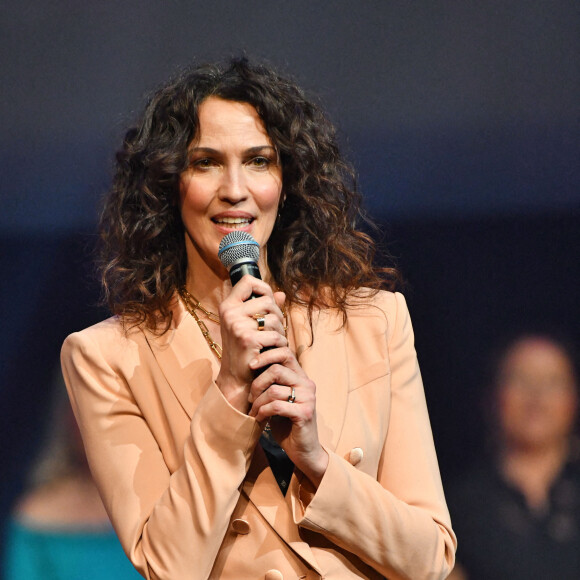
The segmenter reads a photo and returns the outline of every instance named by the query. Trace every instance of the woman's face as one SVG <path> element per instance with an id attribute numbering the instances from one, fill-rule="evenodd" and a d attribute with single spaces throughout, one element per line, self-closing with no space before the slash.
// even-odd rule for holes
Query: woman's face
<path id="1" fill-rule="evenodd" d="M 508 353 L 503 362 L 498 389 L 499 416 L 500 424 L 504 437 L 508 442 L 521 447 L 534 448 L 561 443 L 566 440 L 572 430 L 576 414 L 577 396 L 572 367 L 566 355 L 553 343 L 538 338 L 524 340 L 516 344 Z"/>
<path id="2" fill-rule="evenodd" d="M 275 223 L 282 190 L 282 170 L 277 153 L 254 107 L 246 103 L 225 100 L 215 97 L 208 97 L 199 107 L 199 135 L 191 144 L 189 150 L 190 166 L 181 176 L 180 187 L 180 210 L 186 233 L 186 247 L 190 271 L 197 271 L 202 262 L 224 277 L 225 271 L 217 256 L 219 244 L 224 235 L 235 230 L 249 232 L 261 246 L 260 262 L 263 274 L 266 268 L 265 249 Z"/>

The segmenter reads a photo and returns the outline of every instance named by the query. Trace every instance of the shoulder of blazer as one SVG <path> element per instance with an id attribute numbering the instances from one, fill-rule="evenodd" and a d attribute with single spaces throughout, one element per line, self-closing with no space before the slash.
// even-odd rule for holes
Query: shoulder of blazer
<path id="1" fill-rule="evenodd" d="M 66 338 L 68 340 L 73 337 L 78 340 L 95 342 L 100 343 L 110 341 L 116 341 L 129 339 L 133 339 L 137 336 L 143 333 L 142 329 L 138 326 L 125 328 L 119 316 L 113 316 L 79 331 L 73 333 Z"/>
<path id="2" fill-rule="evenodd" d="M 363 289 L 350 297 L 347 312 L 349 321 L 359 318 L 366 318 L 374 316 L 389 320 L 394 320 L 401 303 L 405 304 L 405 300 L 402 294 L 383 290 L 377 291 Z"/>
<path id="3" fill-rule="evenodd" d="M 129 353 L 138 351 L 147 344 L 143 330 L 138 326 L 128 329 L 124 328 L 121 320 L 118 316 L 113 316 L 87 328 L 69 335 L 63 343 L 62 352 L 63 359 L 81 357 L 88 360 L 101 359 L 107 360 L 111 364 L 115 365 L 115 361 L 120 362 L 127 359 Z"/>

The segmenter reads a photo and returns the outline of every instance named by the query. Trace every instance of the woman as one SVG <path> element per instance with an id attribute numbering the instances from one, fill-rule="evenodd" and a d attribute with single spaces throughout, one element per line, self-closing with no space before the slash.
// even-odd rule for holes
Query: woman
<path id="1" fill-rule="evenodd" d="M 251 65 L 244 59 L 193 69 L 155 93 L 139 125 L 128 132 L 117 160 L 117 175 L 102 218 L 104 288 L 115 317 L 69 337 L 63 348 L 63 370 L 93 472 L 122 545 L 139 571 L 147 578 L 414 578 L 445 578 L 453 562 L 455 545 L 440 480 L 407 309 L 402 295 L 381 291 L 382 279 L 371 266 L 372 242 L 355 228 L 359 200 L 351 185 L 351 171 L 339 155 L 332 125 L 298 88 L 266 67 Z M 263 281 L 247 276 L 232 288 L 227 271 L 217 257 L 221 237 L 237 229 L 251 234 L 261 247 L 259 263 Z"/>
<path id="2" fill-rule="evenodd" d="M 98 580 L 105 578 L 112 580 L 135 580 L 139 576 L 125 555 L 115 534 L 91 476 L 76 423 L 69 405 L 59 369 L 54 402 L 49 416 L 48 429 L 38 457 L 33 465 L 28 488 L 16 503 L 6 530 L 5 551 L 1 566 L 3 580 Z"/>
<path id="3" fill-rule="evenodd" d="M 576 424 L 578 401 L 576 378 L 572 356 L 560 342 L 544 335 L 522 335 L 506 345 L 494 366 L 491 428 L 494 442 L 493 456 L 464 476 L 451 490 L 450 501 L 456 527 L 462 538 L 458 559 L 462 565 L 454 573 L 453 578 L 514 580 L 536 578 L 576 579 L 580 568 L 580 448 L 573 434 Z"/>

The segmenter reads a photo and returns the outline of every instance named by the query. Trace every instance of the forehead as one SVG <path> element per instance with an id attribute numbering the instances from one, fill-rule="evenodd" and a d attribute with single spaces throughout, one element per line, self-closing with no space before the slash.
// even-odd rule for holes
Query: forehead
<path id="1" fill-rule="evenodd" d="M 199 125 L 197 143 L 202 144 L 206 141 L 229 139 L 256 140 L 252 145 L 272 145 L 263 123 L 254 107 L 248 103 L 227 100 L 216 97 L 209 97 L 201 103 L 198 113 Z"/>
<path id="2" fill-rule="evenodd" d="M 558 373 L 569 375 L 573 375 L 572 365 L 566 353 L 557 345 L 547 340 L 539 338 L 529 338 L 521 341 L 517 343 L 509 350 L 504 359 L 502 365 L 504 372 L 513 372 L 534 374 L 551 373 Z"/>

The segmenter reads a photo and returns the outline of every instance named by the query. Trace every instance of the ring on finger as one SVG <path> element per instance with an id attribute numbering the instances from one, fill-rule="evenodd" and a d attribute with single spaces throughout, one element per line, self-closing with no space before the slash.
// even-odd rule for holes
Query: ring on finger
<path id="1" fill-rule="evenodd" d="M 290 403 L 295 403 L 296 399 L 295 392 L 295 388 L 293 387 L 291 387 L 291 393 L 287 400 Z"/>
<path id="2" fill-rule="evenodd" d="M 263 331 L 265 328 L 265 315 L 261 314 L 255 314 L 253 315 L 254 321 L 255 319 L 257 323 L 257 327 L 259 331 Z"/>

